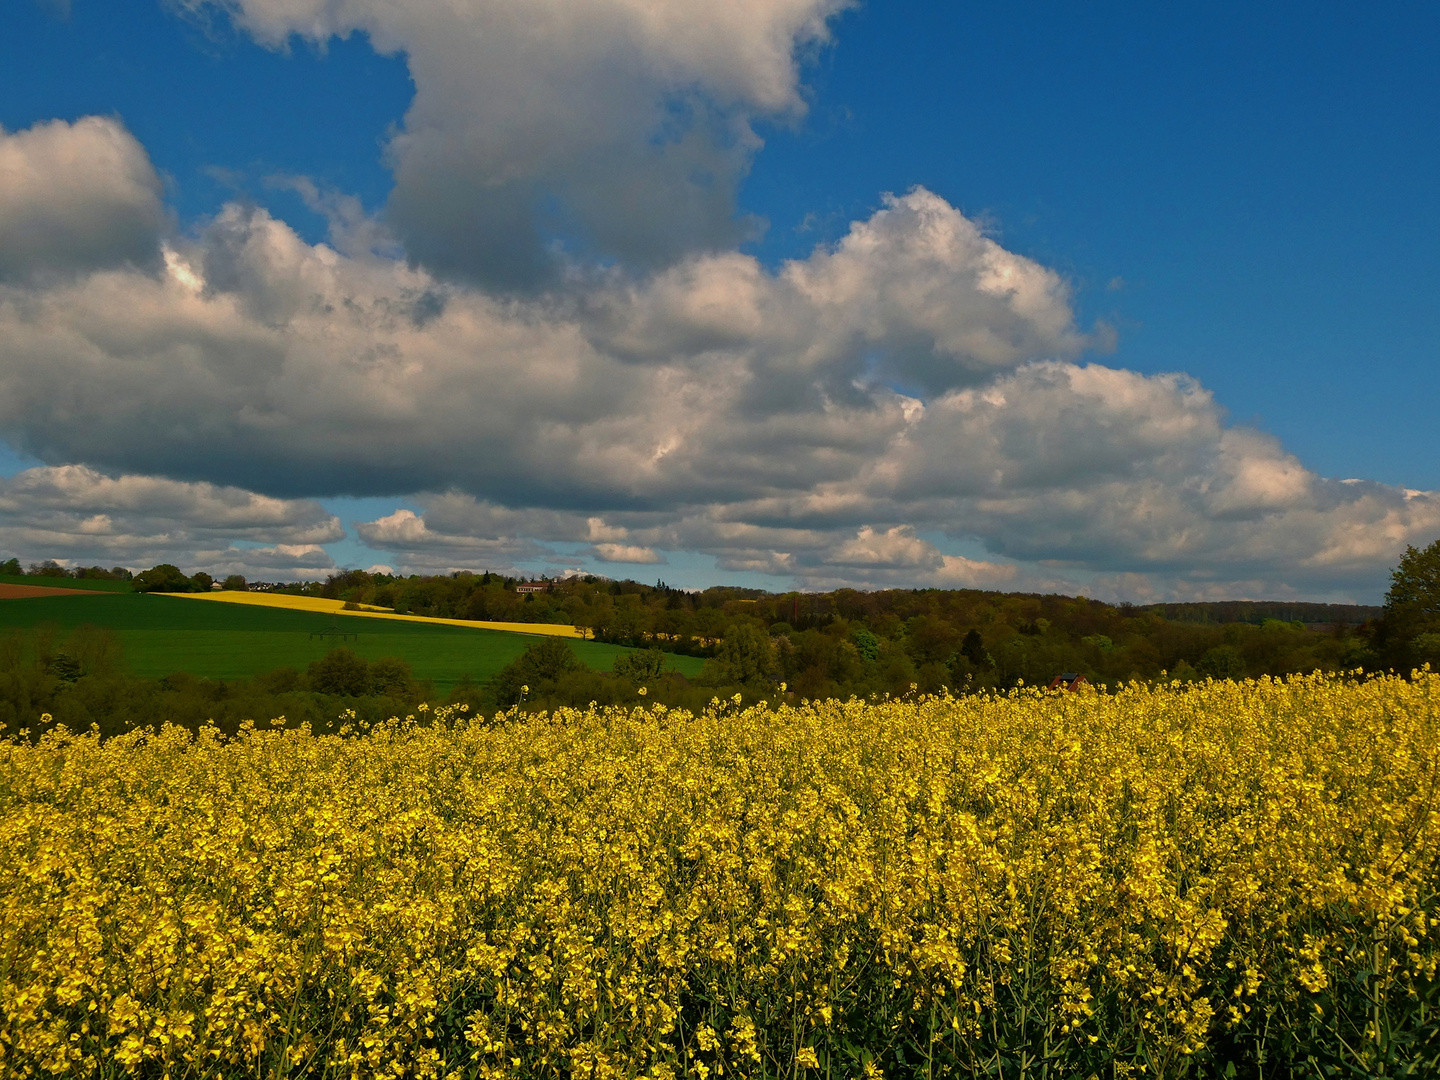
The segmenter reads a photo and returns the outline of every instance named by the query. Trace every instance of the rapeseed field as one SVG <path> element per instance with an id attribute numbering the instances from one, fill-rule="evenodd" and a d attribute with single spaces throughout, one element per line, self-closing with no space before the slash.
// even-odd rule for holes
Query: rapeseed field
<path id="1" fill-rule="evenodd" d="M 312 612 L 424 624 L 456 626 L 461 628 L 495 630 L 536 635 L 586 639 L 587 633 L 574 626 L 543 623 L 501 622 L 399 614 L 388 608 L 359 604 L 348 607 L 344 601 L 321 597 L 280 593 L 237 591 L 159 594 L 173 599 L 196 600 L 264 607 L 275 609 Z"/>
<path id="2" fill-rule="evenodd" d="M 258 725 L 231 739 L 167 728 L 109 739 L 60 733 L 0 742 L 0 1076 L 311 1077 L 928 1077 L 1433 1076 L 1437 1074 L 1437 787 L 1440 783 L 1440 677 L 1422 672 L 1412 680 L 1315 677 L 1092 691 L 748 708 L 717 702 L 701 716 L 653 707 L 478 718 L 424 714 L 339 738 Z"/>

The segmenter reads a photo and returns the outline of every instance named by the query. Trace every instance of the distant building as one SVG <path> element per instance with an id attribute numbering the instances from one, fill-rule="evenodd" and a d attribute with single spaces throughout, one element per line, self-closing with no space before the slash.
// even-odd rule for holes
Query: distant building
<path id="1" fill-rule="evenodd" d="M 1077 691 L 1081 686 L 1088 685 L 1088 681 L 1083 674 L 1071 672 L 1058 674 L 1047 687 L 1052 690 L 1059 689 L 1069 691 Z"/>
<path id="2" fill-rule="evenodd" d="M 542 581 L 517 585 L 515 591 L 518 593 L 539 593 L 547 591 L 552 586 L 550 582 Z"/>

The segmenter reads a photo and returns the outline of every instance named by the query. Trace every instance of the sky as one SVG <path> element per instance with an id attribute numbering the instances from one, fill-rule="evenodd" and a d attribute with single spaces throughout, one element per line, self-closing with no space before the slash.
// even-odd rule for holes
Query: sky
<path id="1" fill-rule="evenodd" d="M 142 569 L 159 562 L 264 580 L 323 577 L 341 567 L 600 574 L 693 587 L 976 587 L 1087 594 L 1110 600 L 1282 598 L 1378 603 L 1401 551 L 1439 538 L 1440 197 L 1440 10 L 1431 5 L 860 2 L 841 0 L 256 0 L 15 0 L 0 13 L 0 555 Z"/>

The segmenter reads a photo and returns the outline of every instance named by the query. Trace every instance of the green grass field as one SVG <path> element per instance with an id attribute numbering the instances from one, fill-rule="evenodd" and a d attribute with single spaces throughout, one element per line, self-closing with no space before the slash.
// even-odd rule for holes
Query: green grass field
<path id="1" fill-rule="evenodd" d="M 122 580 L 53 578 L 28 576 L 0 575 L 0 584 L 74 589 L 101 592 L 128 593 L 131 591 L 131 582 Z"/>
<path id="2" fill-rule="evenodd" d="M 234 604 L 205 603 L 160 595 L 111 593 L 92 596 L 63 595 L 0 601 L 0 633 L 12 628 L 26 629 L 49 623 L 64 633 L 84 623 L 111 629 L 124 645 L 126 666 L 133 676 L 156 678 L 179 672 L 220 679 L 240 678 L 286 666 L 301 669 L 341 643 L 369 660 L 390 655 L 408 661 L 416 678 L 432 680 L 437 690 L 444 693 L 466 677 L 483 684 L 539 638 L 524 634 L 347 616 L 338 619 L 326 614 Z M 596 670 L 609 670 L 616 655 L 633 651 L 619 646 L 577 640 L 568 642 L 582 662 Z M 697 657 L 669 656 L 669 665 L 687 675 L 698 674 L 704 662 Z M 335 626 L 356 636 L 344 641 L 313 636 Z"/>

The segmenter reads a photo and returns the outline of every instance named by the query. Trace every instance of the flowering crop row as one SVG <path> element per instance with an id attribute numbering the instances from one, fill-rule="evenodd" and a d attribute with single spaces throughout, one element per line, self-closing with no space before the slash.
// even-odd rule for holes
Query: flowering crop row
<path id="1" fill-rule="evenodd" d="M 250 728 L 234 739 L 167 729 L 104 740 L 63 734 L 0 743 L 0 1077 L 45 1076 L 927 1076 L 1437 1075 L 1437 782 L 1440 778 L 1440 676 L 1412 680 L 1310 678 L 1089 692 L 752 709 L 568 711 L 489 724 L 452 715 L 426 725 L 400 720 L 349 738 Z"/>

